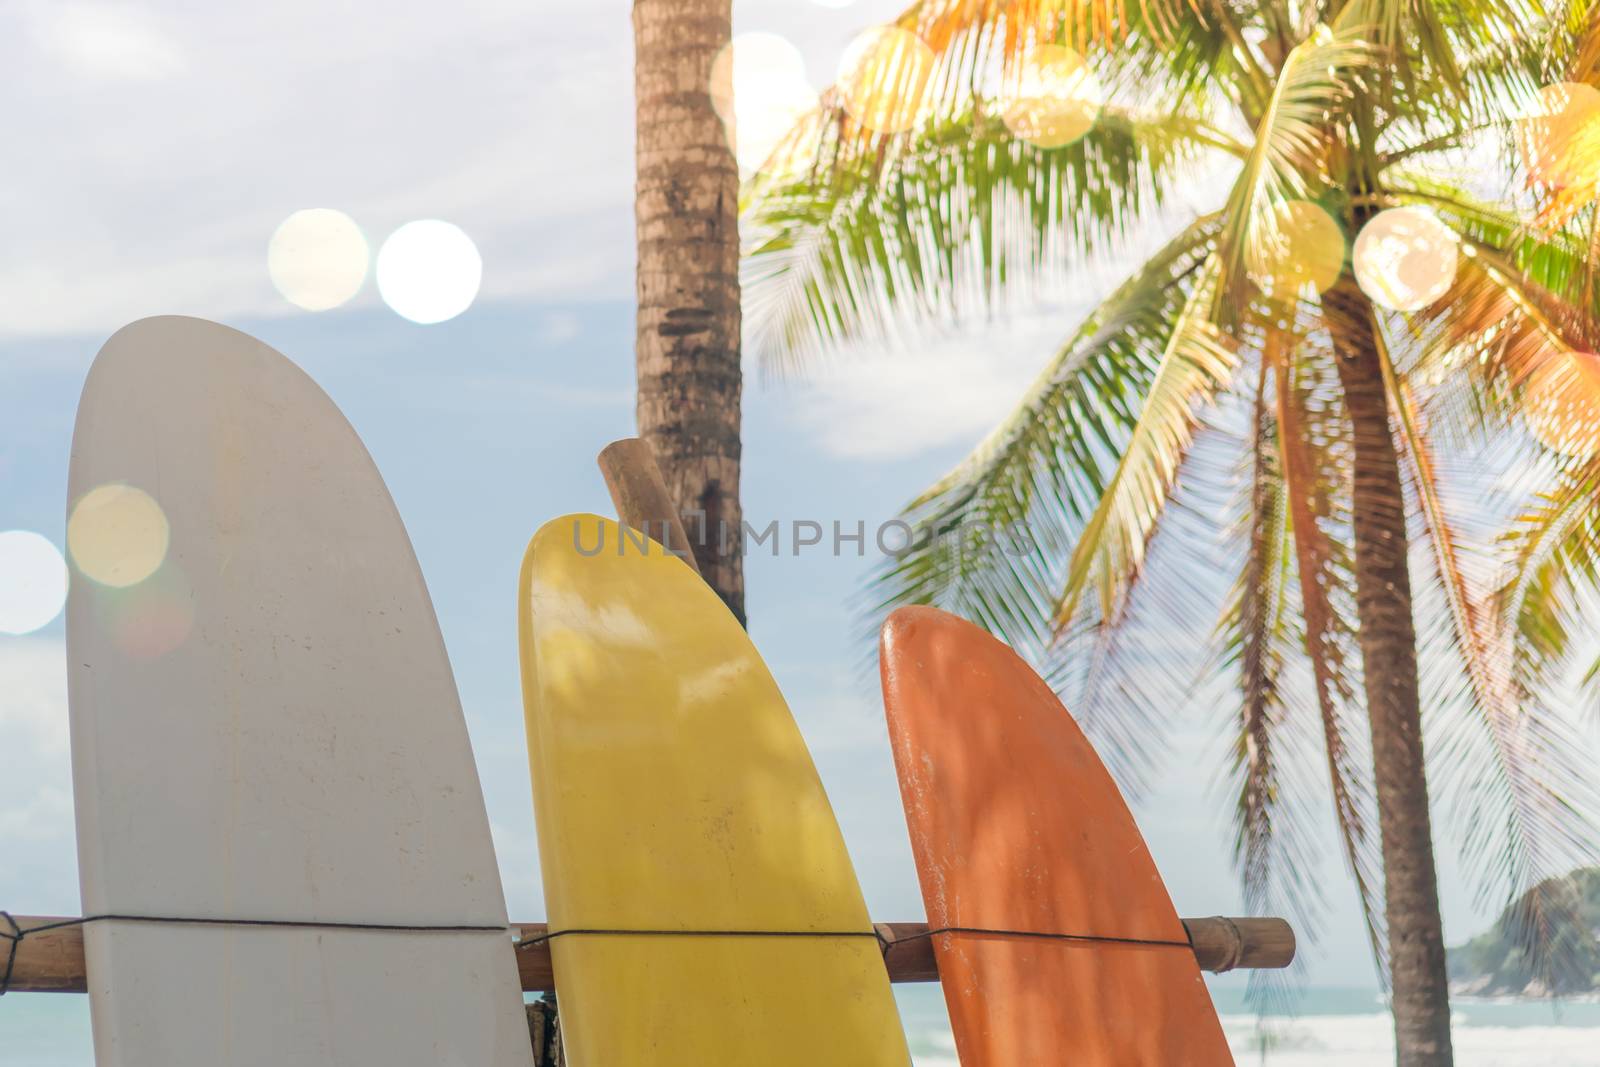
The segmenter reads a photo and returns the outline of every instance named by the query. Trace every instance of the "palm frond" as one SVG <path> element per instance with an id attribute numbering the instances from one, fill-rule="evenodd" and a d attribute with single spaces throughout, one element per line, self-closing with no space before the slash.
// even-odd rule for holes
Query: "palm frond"
<path id="1" fill-rule="evenodd" d="M 1148 59 L 1170 44 L 1182 28 L 1206 21 L 1196 11 L 1198 0 L 920 0 L 903 11 L 890 25 L 914 34 L 930 48 L 936 63 L 937 106 L 948 113 L 963 110 L 973 89 L 982 85 L 987 74 L 1010 69 L 1031 48 L 1040 44 L 1061 44 L 1084 53 L 1101 48 L 1110 54 L 1138 54 Z"/>
<path id="2" fill-rule="evenodd" d="M 1563 972 L 1577 953 L 1592 953 L 1594 944 L 1572 940 L 1570 924 L 1559 922 L 1539 890 L 1551 877 L 1600 861 L 1596 845 L 1600 801 L 1592 784 L 1587 751 L 1572 716 L 1560 707 L 1564 686 L 1553 668 L 1566 660 L 1565 647 L 1549 648 L 1546 622 L 1563 619 L 1557 587 L 1566 585 L 1570 572 L 1548 567 L 1515 592 L 1510 584 L 1494 600 L 1474 590 L 1466 567 L 1458 577 L 1442 572 L 1449 555 L 1438 547 L 1447 540 L 1458 556 L 1462 534 L 1436 521 L 1433 530 L 1436 582 L 1418 592 L 1419 643 L 1434 680 L 1429 697 L 1428 765 L 1437 803 L 1446 814 L 1480 906 L 1499 908 L 1518 904 L 1517 944 L 1533 973 L 1542 976 Z M 1458 636 L 1464 622 L 1451 610 L 1449 581 L 1459 581 L 1473 599 L 1472 617 L 1487 634 L 1478 640 L 1499 691 L 1480 698 L 1476 668 L 1459 666 L 1471 649 Z M 1428 476 L 1412 462 L 1412 484 Z M 1534 646 L 1547 658 L 1528 658 Z M 1530 543 L 1541 539 L 1530 529 Z"/>
<path id="3" fill-rule="evenodd" d="M 1412 72 L 1402 100 L 1389 102 L 1381 132 L 1379 159 L 1384 168 L 1443 152 L 1467 150 L 1487 143 L 1514 151 L 1516 117 L 1539 88 L 1551 80 L 1544 72 L 1551 56 L 1550 33 L 1526 32 L 1479 35 L 1473 31 L 1482 24 L 1467 24 L 1452 16 L 1447 26 L 1464 28 L 1467 39 L 1458 41 L 1453 30 L 1446 29 L 1442 39 L 1451 42 L 1443 58 L 1458 67 L 1457 73 L 1437 78 L 1430 72 L 1439 62 L 1441 38 L 1437 25 L 1424 43 L 1434 52 L 1431 60 L 1404 47 L 1398 49 L 1406 69 Z"/>
<path id="4" fill-rule="evenodd" d="M 1409 328 L 1415 333 L 1414 358 L 1401 371 L 1403 378 L 1428 386 L 1419 400 L 1421 412 L 1440 440 L 1458 448 L 1480 445 L 1520 419 L 1521 399 L 1533 377 L 1564 358 L 1593 334 L 1593 322 L 1578 307 L 1557 297 L 1495 248 L 1464 234 L 1456 283 L 1446 298 L 1412 316 Z M 1564 272 L 1573 269 L 1568 258 L 1546 255 L 1543 269 Z"/>
<path id="5" fill-rule="evenodd" d="M 1372 206 L 1421 205 L 1434 211 L 1471 245 L 1469 255 L 1480 249 L 1491 250 L 1535 284 L 1570 305 L 1583 289 L 1583 269 L 1588 250 L 1589 234 L 1578 226 L 1536 226 L 1504 205 L 1484 203 L 1454 185 L 1426 173 L 1401 171 L 1389 176 L 1386 190 L 1372 201 Z"/>
<path id="6" fill-rule="evenodd" d="M 1499 100 L 1512 72 L 1531 73 L 1540 43 L 1538 28 L 1548 27 L 1543 0 L 1353 0 L 1341 6 L 1333 25 L 1337 29 L 1365 27 L 1375 45 L 1382 49 L 1391 68 L 1387 81 L 1400 95 L 1390 101 L 1392 111 L 1437 112 L 1452 105 L 1456 110 L 1479 114 L 1483 102 L 1473 90 L 1487 89 L 1491 100 Z"/>
<path id="7" fill-rule="evenodd" d="M 1444 503 L 1434 445 L 1429 438 L 1424 415 L 1409 386 L 1397 375 L 1380 330 L 1380 355 L 1398 431 L 1399 450 L 1432 554 L 1434 577 L 1447 607 L 1451 650 L 1459 657 L 1470 687 L 1472 704 L 1485 719 L 1511 712 L 1517 702 L 1509 672 L 1508 654 L 1486 595 L 1474 587 L 1463 559 L 1462 539 Z"/>
<path id="8" fill-rule="evenodd" d="M 1285 569 L 1289 566 L 1291 524 L 1268 399 L 1269 361 L 1262 359 L 1252 420 L 1253 446 L 1248 451 L 1251 467 L 1243 519 L 1239 524 L 1243 566 L 1218 629 L 1223 661 L 1237 670 L 1242 701 L 1239 716 L 1239 731 L 1233 754 L 1233 771 L 1239 783 L 1235 819 L 1235 855 L 1246 891 L 1246 905 L 1254 912 L 1269 907 L 1272 876 L 1285 866 L 1272 852 L 1286 840 L 1273 832 L 1274 808 L 1281 794 L 1274 739 L 1284 714 L 1285 657 L 1282 635 L 1291 625 Z"/>
<path id="9" fill-rule="evenodd" d="M 1301 656 L 1310 638 L 1297 582 L 1296 503 L 1288 476 L 1288 459 L 1281 446 L 1289 440 L 1279 420 L 1280 402 L 1272 379 L 1282 380 L 1284 336 L 1270 334 L 1257 368 L 1256 397 L 1251 415 L 1252 437 L 1246 449 L 1248 471 L 1243 479 L 1234 554 L 1244 563 L 1217 628 L 1217 668 L 1234 673 L 1240 698 L 1232 747 L 1230 786 L 1234 799 L 1235 857 L 1247 908 L 1255 913 L 1289 913 L 1302 931 L 1313 932 L 1326 902 L 1321 886 L 1303 874 L 1315 868 L 1320 846 L 1313 806 L 1315 769 L 1319 763 L 1316 700 L 1306 701 Z M 1263 983 L 1252 976 L 1252 992 L 1257 1002 L 1283 999 L 1282 981 Z"/>
<path id="10" fill-rule="evenodd" d="M 1123 443 L 1130 437 L 1175 324 L 1191 296 L 1217 229 L 1215 216 L 1194 222 L 1100 304 L 1035 381 L 1017 410 L 979 445 L 967 459 L 906 508 L 901 518 L 922 535 L 872 576 L 879 599 L 872 607 L 872 620 L 907 602 L 937 605 L 975 621 L 1022 650 L 1042 651 L 1055 632 L 1050 621 L 1063 558 L 1103 493 Z"/>
<path id="11" fill-rule="evenodd" d="M 1574 81 L 1593 82 L 1600 79 L 1600 5 L 1588 0 L 1577 0 L 1565 6 L 1565 18 L 1556 19 L 1553 33 L 1549 35 L 1551 57 L 1561 74 Z"/>
<path id="12" fill-rule="evenodd" d="M 1327 188 L 1330 142 L 1330 119 L 1342 112 L 1353 93 L 1352 75 L 1371 66 L 1376 55 L 1360 28 L 1336 33 L 1323 26 L 1288 55 L 1267 108 L 1258 125 L 1255 143 L 1229 198 L 1221 245 L 1221 282 L 1214 296 L 1213 317 L 1225 323 L 1233 318 L 1238 294 L 1249 291 L 1248 265 L 1291 254 L 1283 228 L 1290 201 L 1310 199 Z"/>
<path id="13" fill-rule="evenodd" d="M 1577 653 L 1585 647 L 1576 638 L 1590 636 L 1583 590 L 1600 588 L 1600 512 L 1594 505 L 1600 497 L 1600 462 L 1599 458 L 1556 471 L 1548 487 L 1534 493 L 1503 539 L 1511 562 L 1498 594 L 1500 612 L 1515 631 L 1514 672 L 1519 685 L 1533 692 L 1547 692 L 1567 681 Z"/>
<path id="14" fill-rule="evenodd" d="M 1535 690 L 1519 683 L 1509 629 L 1486 588 L 1488 552 L 1471 548 L 1446 502 L 1443 479 L 1421 407 L 1395 369 L 1378 330 L 1380 352 L 1411 500 L 1428 552 L 1430 584 L 1418 590 L 1419 646 L 1425 675 L 1435 680 L 1427 701 L 1432 742 L 1429 762 L 1435 787 L 1463 844 L 1461 852 L 1482 902 L 1504 907 L 1553 877 L 1595 859 L 1597 795 L 1587 782 L 1581 746 L 1564 716 L 1551 712 Z M 1560 971 L 1582 947 L 1562 934 L 1563 926 L 1534 908 L 1520 925 L 1524 955 L 1546 974 Z"/>
<path id="15" fill-rule="evenodd" d="M 1082 50 L 1094 44 L 1117 45 L 1130 31 L 1171 24 L 1187 4 L 1183 0 L 977 0 L 921 0 L 907 8 L 893 24 L 915 32 L 941 56 L 972 50 L 974 38 L 1013 54 L 1036 41 L 1061 42 Z"/>
<path id="16" fill-rule="evenodd" d="M 1208 317 L 1221 272 L 1216 255 L 1207 261 L 1193 293 L 1177 317 L 1142 410 L 1103 495 L 1085 524 L 1069 563 L 1055 615 L 1058 627 L 1072 624 L 1086 594 L 1096 599 L 1095 612 L 1102 618 L 1115 617 L 1141 565 L 1148 542 L 1171 491 L 1184 454 L 1191 442 L 1199 407 L 1213 400 L 1229 384 L 1238 361 L 1233 346 Z"/>
<path id="17" fill-rule="evenodd" d="M 1377 840 L 1373 834 L 1375 798 L 1370 773 L 1364 760 L 1359 716 L 1352 711 L 1359 685 L 1354 646 L 1354 577 L 1348 552 L 1329 530 L 1348 530 L 1348 506 L 1337 493 L 1349 464 L 1346 424 L 1336 377 L 1328 373 L 1329 358 L 1307 358 L 1299 350 L 1312 342 L 1284 328 L 1270 333 L 1266 352 L 1278 369 L 1276 407 L 1286 492 L 1290 510 L 1306 657 L 1310 665 L 1336 830 L 1357 892 L 1368 937 L 1380 973 L 1385 973 L 1387 949 Z"/>
<path id="18" fill-rule="evenodd" d="M 1187 161 L 1228 142 L 1185 114 L 1136 115 L 1111 109 L 1078 143 L 1047 150 L 1015 137 L 1000 119 L 974 110 L 934 129 L 886 165 L 867 159 L 828 174 L 811 174 L 779 184 L 758 183 L 749 190 L 742 224 L 748 249 L 742 265 L 749 343 L 762 363 L 784 370 L 851 339 L 892 339 L 914 322 L 937 327 L 995 307 L 1014 294 L 1013 282 L 1047 275 L 1129 230 L 1134 221 L 1160 206 Z"/>

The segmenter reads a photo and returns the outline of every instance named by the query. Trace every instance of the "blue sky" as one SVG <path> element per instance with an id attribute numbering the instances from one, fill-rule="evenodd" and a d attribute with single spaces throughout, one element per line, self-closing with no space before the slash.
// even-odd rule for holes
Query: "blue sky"
<path id="1" fill-rule="evenodd" d="M 97 346 L 120 324 L 151 313 L 202 314 L 256 334 L 299 362 L 332 395 L 367 442 L 405 518 L 434 597 L 467 711 L 514 919 L 542 917 L 515 657 L 514 587 L 523 545 L 540 523 L 570 510 L 610 510 L 593 457 L 606 442 L 632 433 L 631 43 L 627 3 L 465 2 L 443 23 L 434 4 L 366 2 L 254 5 L 15 3 L 0 9 L 0 85 L 30 106 L 9 111 L 8 161 L 0 177 L 0 429 L 0 530 L 23 527 L 63 544 L 66 467 L 77 394 Z M 1003 414 L 1115 265 L 1089 267 L 1064 298 L 899 355 L 857 351 L 806 382 L 768 383 L 752 368 L 747 387 L 744 500 L 751 520 L 879 521 L 953 463 Z M 876 917 L 902 920 L 922 913 L 874 682 L 862 676 L 854 599 L 870 560 L 813 550 L 798 557 L 751 555 L 748 577 L 751 628 L 812 746 Z M 22 914 L 77 911 L 61 621 L 36 634 L 0 641 L 0 907 Z M 374 243 L 409 218 L 443 218 L 463 226 L 484 253 L 484 291 L 471 311 L 443 325 L 415 326 L 383 308 L 371 283 L 342 310 L 299 312 L 276 295 L 266 273 L 266 240 L 289 212 L 319 205 L 349 212 Z M 1198 700 L 1180 713 L 1169 760 L 1137 812 L 1182 914 L 1229 913 L 1240 907 L 1228 862 L 1227 812 L 1217 789 L 1226 702 Z M 738 0 L 738 29 L 783 32 L 801 46 L 819 86 L 851 33 L 896 5 L 867 0 L 839 9 L 801 0 Z M 1373 985 L 1356 909 L 1330 840 L 1327 863 L 1311 876 L 1328 887 L 1327 936 L 1306 955 L 1316 985 Z M 1484 923 L 1444 854 L 1447 935 L 1459 941 Z"/>

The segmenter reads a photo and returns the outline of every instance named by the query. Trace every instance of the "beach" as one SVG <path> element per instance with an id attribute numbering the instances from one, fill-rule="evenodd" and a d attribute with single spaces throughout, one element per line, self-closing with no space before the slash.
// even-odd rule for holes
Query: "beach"
<path id="1" fill-rule="evenodd" d="M 1310 989 L 1304 994 L 1297 1017 L 1257 1019 L 1238 992 L 1214 989 L 1213 995 L 1237 1063 L 1242 1067 L 1389 1067 L 1395 1064 L 1391 1022 L 1376 991 L 1345 989 Z M 1454 1037 L 1457 1067 L 1590 1067 L 1600 1061 L 1600 1002 L 1567 1001 L 1556 1007 L 1545 1001 L 1456 999 Z M 897 993 L 916 1067 L 956 1067 L 958 1060 L 937 986 L 899 986 Z"/>
<path id="2" fill-rule="evenodd" d="M 1228 990 L 1213 993 L 1239 1067 L 1391 1067 L 1394 1060 L 1390 1021 L 1374 991 L 1317 988 L 1306 992 L 1298 1018 L 1258 1021 L 1240 996 Z M 1457 1062 L 1460 1067 L 1592 1067 L 1600 1058 L 1600 1002 L 1568 1001 L 1555 1008 L 1549 1002 L 1458 998 L 1454 1013 Z M 87 997 L 49 994 L 12 994 L 0 1000 L 0 1065 L 7 1067 L 93 1067 Z M 916 1067 L 956 1067 L 958 1062 L 938 986 L 902 985 L 896 991 Z"/>

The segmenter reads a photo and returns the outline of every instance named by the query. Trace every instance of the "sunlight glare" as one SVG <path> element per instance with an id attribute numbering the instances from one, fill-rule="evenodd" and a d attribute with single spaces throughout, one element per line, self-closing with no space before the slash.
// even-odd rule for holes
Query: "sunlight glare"
<path id="1" fill-rule="evenodd" d="M 1595 170 L 1600 166 L 1600 89 L 1583 83 L 1563 82 L 1542 87 L 1534 107 L 1516 123 L 1517 141 L 1523 164 L 1532 180 L 1547 187 L 1562 188 L 1596 180 Z"/>
<path id="2" fill-rule="evenodd" d="M 0 634 L 25 635 L 46 626 L 59 615 L 65 603 L 68 586 L 68 571 L 61 553 L 51 541 L 37 533 L 25 530 L 0 531 Z"/>
<path id="3" fill-rule="evenodd" d="M 769 168 L 776 151 L 818 105 L 818 95 L 807 78 L 804 59 L 799 50 L 785 38 L 772 33 L 748 33 L 737 36 L 719 52 L 713 63 L 711 94 L 714 107 L 729 133 L 744 178 Z"/>
<path id="4" fill-rule="evenodd" d="M 1406 206 L 1382 211 L 1364 226 L 1355 241 L 1352 259 L 1355 276 L 1365 293 L 1378 304 L 1397 311 L 1414 312 L 1431 305 L 1445 295 L 1454 283 L 1459 260 L 1457 235 L 1444 223 L 1423 208 Z"/>
<path id="5" fill-rule="evenodd" d="M 880 134 L 901 133 L 911 129 L 928 111 L 936 61 L 931 48 L 916 34 L 893 26 L 878 26 L 863 32 L 854 39 L 841 58 L 837 83 L 846 110 L 854 120 L 867 129 Z"/>
<path id="6" fill-rule="evenodd" d="M 388 237 L 377 254 L 376 277 L 379 293 L 392 311 L 417 324 L 434 324 L 450 320 L 468 309 L 477 297 L 482 278 L 482 258 L 470 237 L 456 225 L 439 220 L 430 219 L 407 222 Z"/>
<path id="7" fill-rule="evenodd" d="M 1546 360 L 1529 375 L 1522 403 L 1524 420 L 1531 433 L 1549 449 L 1581 461 L 1593 458 L 1600 450 L 1600 355 L 1571 350 Z"/>
<path id="8" fill-rule="evenodd" d="M 1280 209 L 1275 234 L 1259 241 L 1251 241 L 1246 256 L 1248 273 L 1266 295 L 1281 303 L 1290 302 L 1309 287 L 1320 295 L 1336 283 L 1343 269 L 1346 247 L 1343 229 L 1325 210 L 1310 201 L 1292 200 Z"/>
<path id="9" fill-rule="evenodd" d="M 317 208 L 297 211 L 284 220 L 271 237 L 268 250 L 268 269 L 272 282 L 284 299 L 307 311 L 320 311 L 338 307 L 354 297 L 364 284 L 370 263 L 370 252 L 366 239 L 354 221 L 343 213 L 332 209 Z"/>
<path id="10" fill-rule="evenodd" d="M 1103 90 L 1084 57 L 1069 48 L 1051 43 L 1034 46 L 1019 62 L 1014 72 L 1007 75 L 999 101 L 1004 122 L 1014 135 L 1045 149 L 1058 148 L 1077 141 L 1093 127 L 1103 105 Z"/>
<path id="11" fill-rule="evenodd" d="M 73 562 L 81 572 L 98 583 L 117 588 L 132 586 L 145 580 L 161 566 L 168 549 L 170 533 L 167 517 L 157 502 L 143 490 L 122 483 L 110 483 L 99 487 L 84 495 L 73 508 L 68 523 L 68 547 Z"/>

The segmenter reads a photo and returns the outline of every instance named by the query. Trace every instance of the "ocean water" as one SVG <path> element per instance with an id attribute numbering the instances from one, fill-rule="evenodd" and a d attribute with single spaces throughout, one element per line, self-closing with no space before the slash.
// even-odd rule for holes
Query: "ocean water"
<path id="1" fill-rule="evenodd" d="M 82 995 L 9 993 L 0 999 L 0 1065 L 7 1067 L 94 1067 L 87 996 Z"/>
<path id="2" fill-rule="evenodd" d="M 1375 992 L 1336 990 L 1309 990 L 1296 1018 L 1257 1020 L 1239 995 L 1219 990 L 1214 995 L 1239 1067 L 1393 1067 L 1391 1022 Z M 1457 1000 L 1454 1033 L 1458 1067 L 1593 1067 L 1600 1062 L 1600 1003 L 1568 1001 L 1555 1010 L 1548 1002 Z M 0 1064 L 4 1067 L 93 1067 L 87 998 L 73 995 L 11 994 L 0 999 Z M 956 1053 L 940 991 L 932 984 L 895 988 L 916 1067 L 957 1067 Z"/>
<path id="3" fill-rule="evenodd" d="M 1238 1067 L 1394 1067 L 1392 1023 L 1377 992 L 1345 989 L 1308 990 L 1294 1018 L 1257 1018 L 1238 992 L 1214 989 L 1213 995 Z M 1556 1007 L 1547 1002 L 1456 998 L 1453 1014 L 1453 1035 L 1458 1067 L 1595 1067 L 1600 1064 L 1600 1002 L 1568 1000 Z M 896 991 L 916 1067 L 958 1067 L 955 1048 L 939 989 L 936 985 L 897 986 Z"/>

